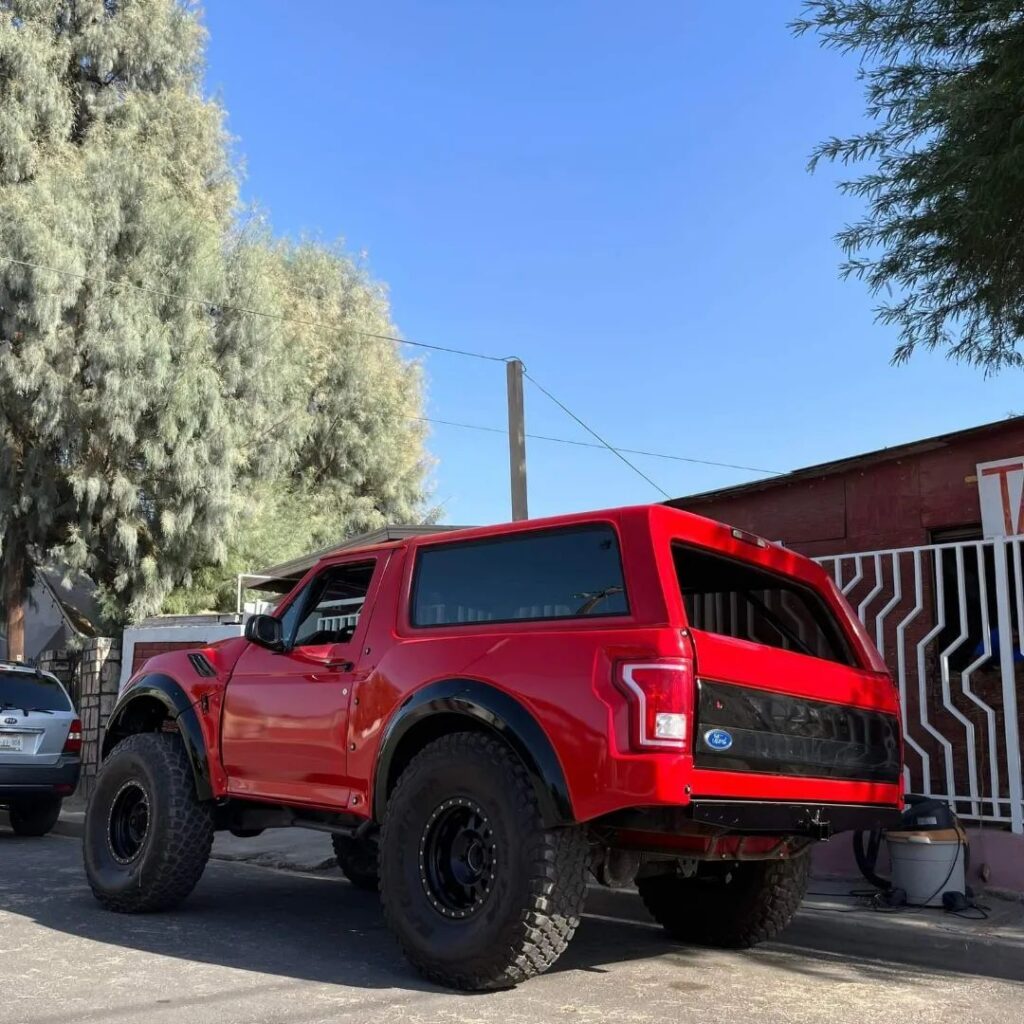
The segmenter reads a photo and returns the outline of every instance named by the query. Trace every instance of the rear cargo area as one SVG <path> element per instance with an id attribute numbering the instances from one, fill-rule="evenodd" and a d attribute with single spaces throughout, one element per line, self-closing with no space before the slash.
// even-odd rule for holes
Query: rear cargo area
<path id="1" fill-rule="evenodd" d="M 695 769 L 892 785 L 900 782 L 900 737 L 893 682 L 872 668 L 843 620 L 844 609 L 804 580 L 789 577 L 758 564 L 679 543 L 673 545 L 673 559 L 693 642 L 697 672 L 693 753 Z"/>

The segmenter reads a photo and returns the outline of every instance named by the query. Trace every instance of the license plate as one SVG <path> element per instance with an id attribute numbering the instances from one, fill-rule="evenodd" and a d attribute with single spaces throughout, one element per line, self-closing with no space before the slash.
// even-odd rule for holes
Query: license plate
<path id="1" fill-rule="evenodd" d="M 16 735 L 9 735 L 0 734 L 0 751 L 10 751 L 21 752 L 23 748 L 24 737 L 20 734 Z"/>

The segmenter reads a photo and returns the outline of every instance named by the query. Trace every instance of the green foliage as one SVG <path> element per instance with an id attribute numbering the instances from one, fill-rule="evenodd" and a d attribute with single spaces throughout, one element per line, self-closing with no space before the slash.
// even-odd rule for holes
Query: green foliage
<path id="1" fill-rule="evenodd" d="M 423 482 L 427 467 L 424 455 L 419 366 L 403 360 L 388 337 L 394 335 L 385 295 L 343 251 L 309 243 L 274 242 L 259 232 L 239 240 L 232 259 L 232 304 L 271 314 L 259 317 L 223 310 L 222 332 L 235 354 L 226 375 L 241 413 L 236 420 L 238 457 L 235 526 L 225 563 L 206 566 L 168 599 L 166 611 L 234 610 L 237 573 L 268 566 L 390 523 L 417 523 L 425 519 Z"/>
<path id="2" fill-rule="evenodd" d="M 811 167 L 822 159 L 848 164 L 866 162 L 866 173 L 841 185 L 843 191 L 866 201 L 866 215 L 837 235 L 847 257 L 842 271 L 863 278 L 874 292 L 884 290 L 892 297 L 878 308 L 879 321 L 897 326 L 900 340 L 893 360 L 906 361 L 917 347 L 936 348 L 991 372 L 1024 363 L 1018 344 L 1024 333 L 1024 90 L 1024 5 L 1014 0 L 809 0 L 794 27 L 798 34 L 815 29 L 825 46 L 859 55 L 871 127 L 857 135 L 825 141 L 813 154 Z"/>
<path id="3" fill-rule="evenodd" d="M 96 0 L 2 0 L 0 10 L 0 254 L 66 271 L 62 274 L 0 260 L 0 536 L 8 553 L 53 554 L 98 582 L 109 615 L 134 618 L 157 609 L 163 597 L 196 559 L 222 559 L 232 491 L 230 431 L 215 358 L 216 322 L 207 309 L 168 296 L 220 293 L 224 288 L 223 239 L 232 222 L 236 190 L 227 160 L 221 110 L 197 92 L 202 35 L 194 16 L 173 0 L 140 0 L 114 4 Z"/>
<path id="4" fill-rule="evenodd" d="M 135 619 L 159 610 L 173 588 L 227 578 L 228 562 L 250 568 L 317 537 L 331 540 L 373 524 L 419 517 L 424 470 L 418 370 L 401 359 L 393 343 L 362 343 L 353 329 L 392 332 L 385 298 L 361 270 L 335 249 L 274 242 L 265 232 L 237 230 L 237 190 L 219 106 L 201 96 L 203 32 L 192 5 L 175 0 L 0 0 L 0 258 L 0 294 L 0 554 L 9 570 L 7 587 L 23 591 L 33 564 L 49 556 L 94 578 L 111 620 Z M 332 326 L 328 329 L 284 322 L 292 316 Z"/>
<path id="5" fill-rule="evenodd" d="M 184 614 L 202 611 L 235 611 L 237 574 L 254 571 L 324 547 L 344 536 L 344 525 L 339 533 L 335 520 L 326 522 L 310 513 L 304 494 L 281 482 L 263 483 L 253 481 L 239 496 L 240 500 L 235 521 L 236 529 L 224 563 L 204 566 L 193 572 L 188 585 L 177 588 L 165 599 L 163 611 L 172 614 Z"/>

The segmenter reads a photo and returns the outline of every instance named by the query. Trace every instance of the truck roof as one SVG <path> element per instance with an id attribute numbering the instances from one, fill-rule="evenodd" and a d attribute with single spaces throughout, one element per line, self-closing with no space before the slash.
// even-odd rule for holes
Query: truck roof
<path id="1" fill-rule="evenodd" d="M 665 522 L 673 521 L 706 530 L 710 528 L 731 531 L 730 527 L 715 520 L 658 503 L 647 503 L 579 512 L 471 527 L 450 527 L 442 530 L 417 532 L 380 541 L 373 539 L 364 544 L 354 543 L 324 553 L 315 564 L 325 564 L 354 554 L 407 547 L 450 543 L 481 539 L 538 529 L 548 529 L 599 521 L 620 522 L 624 519 L 647 517 Z M 748 533 L 746 537 L 766 544 L 770 543 Z"/>
<path id="2" fill-rule="evenodd" d="M 623 527 L 627 522 L 640 523 L 644 520 L 650 529 L 660 535 L 675 535 L 696 545 L 720 552 L 722 555 L 756 563 L 778 574 L 798 579 L 817 587 L 826 585 L 827 573 L 816 563 L 799 553 L 761 537 L 700 515 L 659 503 L 647 503 L 473 527 L 449 528 L 438 531 L 422 532 L 361 545 L 357 543 L 327 553 L 308 567 L 328 565 L 356 554 L 403 548 L 412 548 L 485 539 L 541 529 L 549 529 L 600 521 L 613 522 Z"/>

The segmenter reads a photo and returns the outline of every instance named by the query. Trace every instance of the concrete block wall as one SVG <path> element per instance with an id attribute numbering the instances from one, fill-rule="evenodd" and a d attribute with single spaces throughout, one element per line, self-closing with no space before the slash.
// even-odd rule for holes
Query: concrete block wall
<path id="1" fill-rule="evenodd" d="M 121 648 L 119 640 L 108 638 L 94 638 L 86 642 L 81 651 L 77 674 L 79 685 L 79 714 L 83 725 L 82 772 L 79 793 L 86 796 L 90 793 L 98 769 L 104 727 L 117 700 L 121 667 Z"/>

